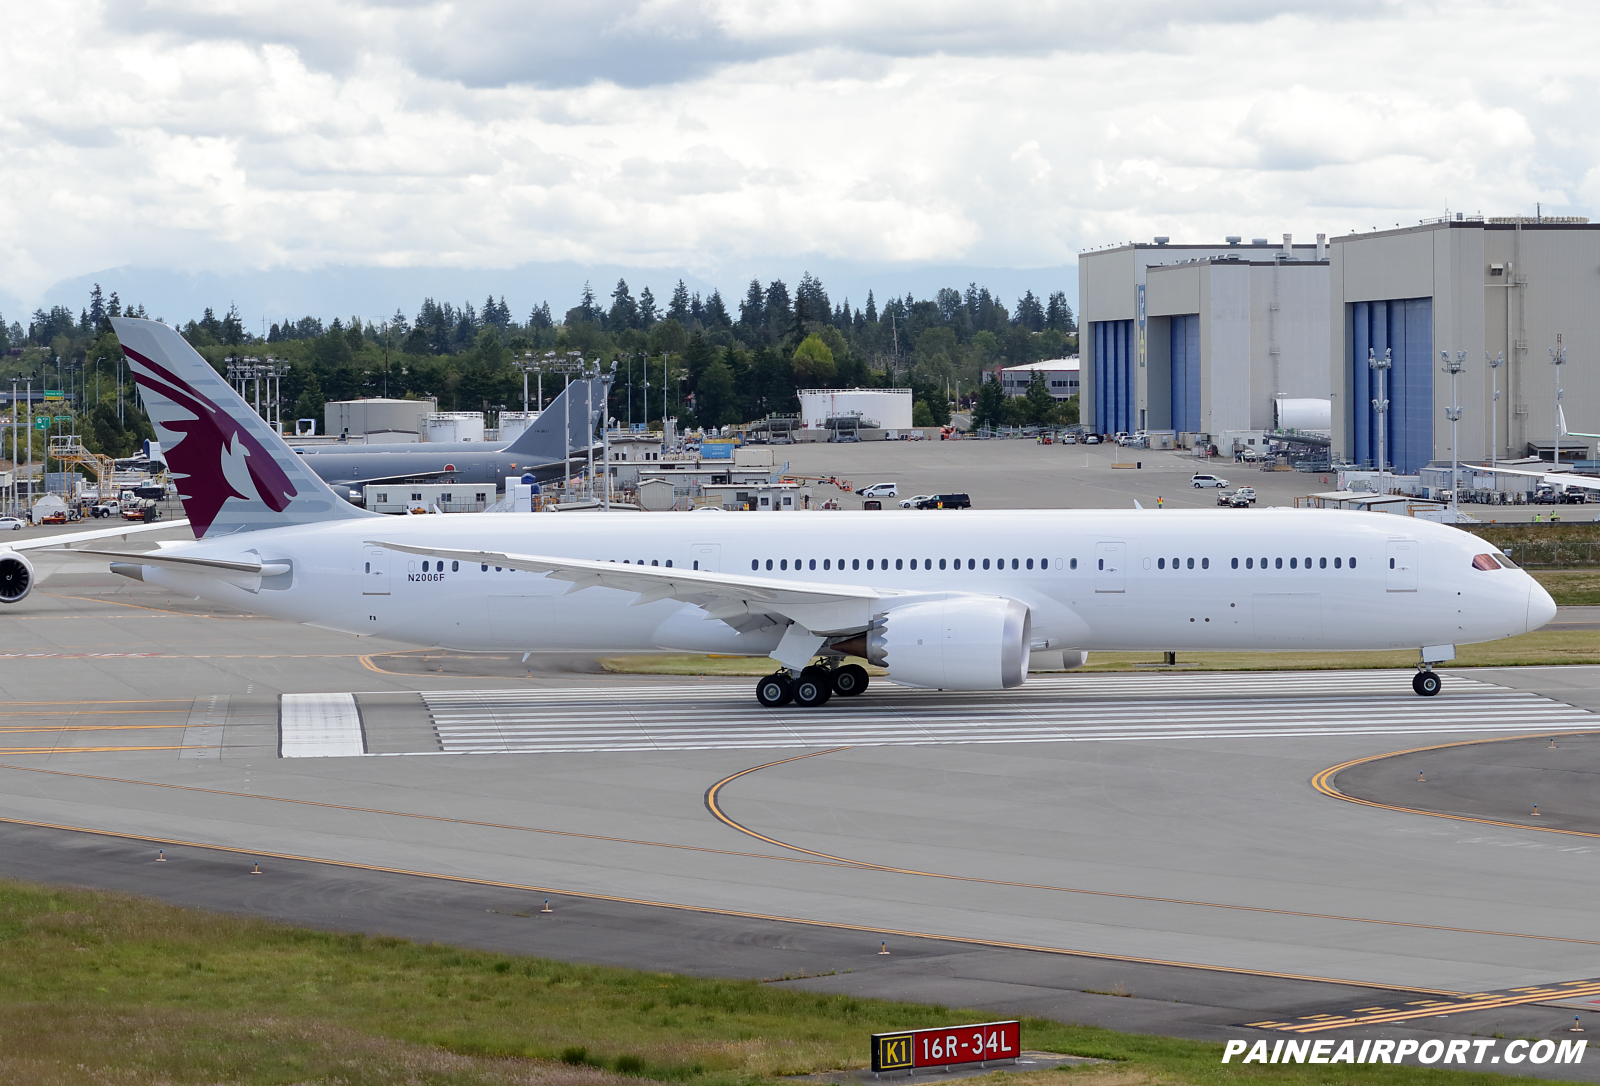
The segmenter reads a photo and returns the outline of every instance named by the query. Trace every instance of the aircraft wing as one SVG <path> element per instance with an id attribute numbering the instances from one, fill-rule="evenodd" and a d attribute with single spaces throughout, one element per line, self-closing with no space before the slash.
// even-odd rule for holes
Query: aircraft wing
<path id="1" fill-rule="evenodd" d="M 670 599 L 697 605 L 706 611 L 709 619 L 719 619 L 738 629 L 750 625 L 771 625 L 770 621 L 750 622 L 770 615 L 785 618 L 819 636 L 859 632 L 869 626 L 881 600 L 897 594 L 854 585 L 790 581 L 683 569 L 487 551 L 444 549 L 368 540 L 369 545 L 402 552 L 540 573 L 573 584 L 569 592 L 600 586 L 639 594 L 634 606 Z"/>
<path id="2" fill-rule="evenodd" d="M 9 550 L 19 552 L 48 548 L 63 549 L 79 549 L 74 545 L 95 541 L 107 541 L 160 531 L 190 526 L 187 519 L 149 523 L 129 523 L 119 527 L 81 532 L 35 537 L 13 543 L 0 537 L 0 550 Z"/>
<path id="3" fill-rule="evenodd" d="M 1564 472 L 1532 471 L 1500 467 L 1489 468 L 1493 473 L 1510 475 L 1536 479 L 1553 486 L 1576 487 L 1588 489 L 1600 490 L 1600 477 Z M 1473 470 L 1486 470 L 1480 466 Z"/>

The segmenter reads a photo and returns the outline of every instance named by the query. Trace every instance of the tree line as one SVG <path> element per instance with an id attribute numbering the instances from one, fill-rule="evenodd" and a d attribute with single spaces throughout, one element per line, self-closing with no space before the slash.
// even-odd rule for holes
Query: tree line
<path id="1" fill-rule="evenodd" d="M 180 333 L 221 372 L 230 356 L 271 356 L 289 364 L 282 384 L 284 417 L 321 419 L 325 401 L 377 396 L 437 398 L 442 410 L 494 410 L 522 406 L 523 375 L 517 364 L 575 351 L 615 369 L 610 414 L 620 421 L 659 426 L 664 411 L 686 428 L 725 426 L 798 411 L 799 390 L 832 387 L 911 387 L 916 425 L 947 425 L 953 407 L 971 408 L 978 423 L 1076 422 L 1076 405 L 1047 403 L 1047 389 L 1012 401 L 982 383 L 996 368 L 1076 354 L 1078 326 L 1064 292 L 1025 294 L 1009 306 L 985 287 L 944 288 L 930 298 L 890 297 L 880 303 L 870 290 L 863 305 L 832 300 L 820 280 L 806 272 L 792 290 L 783 280 L 751 281 L 742 299 L 730 307 L 716 289 L 704 296 L 677 282 L 663 303 L 647 285 L 636 294 L 623 279 L 602 299 L 588 283 L 559 320 L 545 301 L 518 321 L 501 295 L 477 305 L 425 298 L 413 316 L 399 309 L 388 319 L 304 317 L 273 322 L 263 335 L 252 334 L 235 305 L 177 325 Z M 125 411 L 126 425 L 116 426 L 115 340 L 108 318 L 121 314 L 147 316 L 144 307 L 125 304 L 96 285 L 78 315 L 63 305 L 35 311 L 26 330 L 0 318 L 0 349 L 7 352 L 0 379 L 19 374 L 78 387 L 87 444 L 114 455 L 128 455 L 150 431 L 140 411 Z M 547 402 L 563 379 L 548 375 L 544 382 Z"/>

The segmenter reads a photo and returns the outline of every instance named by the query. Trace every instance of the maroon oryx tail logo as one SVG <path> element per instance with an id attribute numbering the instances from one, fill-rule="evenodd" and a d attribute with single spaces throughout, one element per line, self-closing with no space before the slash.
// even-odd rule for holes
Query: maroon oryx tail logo
<path id="1" fill-rule="evenodd" d="M 184 480 L 181 496 L 197 537 L 204 536 L 229 497 L 261 501 L 275 512 L 283 512 L 298 493 L 288 476 L 266 448 L 225 410 L 162 366 L 135 351 L 123 347 L 132 362 L 135 380 L 148 394 L 154 408 L 163 398 L 193 418 L 171 417 L 157 419 L 162 428 L 184 435 L 163 451 L 168 462 Z"/>

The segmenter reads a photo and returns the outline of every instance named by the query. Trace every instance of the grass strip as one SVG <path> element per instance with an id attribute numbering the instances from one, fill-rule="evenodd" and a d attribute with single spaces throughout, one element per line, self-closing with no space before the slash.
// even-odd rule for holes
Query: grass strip
<path id="1" fill-rule="evenodd" d="M 993 1018 L 991 1013 L 807 992 L 758 981 L 690 977 L 469 950 L 386 937 L 318 932 L 257 920 L 179 908 L 132 896 L 0 880 L 0 1080 L 19 1086 L 95 1083 L 149 1086 L 226 1082 L 254 1086 L 317 1082 L 356 1086 L 402 1083 L 420 1086 L 609 1086 L 639 1079 L 707 1086 L 773 1083 L 776 1076 L 864 1066 L 869 1032 Z M 1114 1065 L 1007 1077 L 1112 1086 L 1249 1081 L 1307 1086 L 1336 1082 L 1413 1086 L 1502 1076 L 1393 1066 L 1221 1066 L 1219 1045 L 1029 1019 L 1024 1020 L 1024 1046 L 1115 1061 Z"/>
<path id="2" fill-rule="evenodd" d="M 1180 670 L 1228 671 L 1326 670 L 1411 668 L 1417 660 L 1416 650 L 1379 651 L 1221 652 L 1181 652 L 1178 656 Z M 1500 641 L 1458 647 L 1456 660 L 1448 667 L 1494 667 L 1543 665 L 1600 664 L 1600 631 L 1543 630 Z M 722 677 L 763 676 L 780 666 L 769 658 L 662 655 L 603 658 L 600 662 L 609 672 Z M 1162 652 L 1091 652 L 1088 665 L 1074 672 L 1124 672 L 1160 670 Z"/>

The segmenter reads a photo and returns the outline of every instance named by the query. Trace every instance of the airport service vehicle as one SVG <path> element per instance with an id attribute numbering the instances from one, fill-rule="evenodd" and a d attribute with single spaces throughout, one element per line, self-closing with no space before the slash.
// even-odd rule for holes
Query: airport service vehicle
<path id="1" fill-rule="evenodd" d="M 1545 624 L 1556 612 L 1549 594 L 1490 544 L 1449 526 L 1383 514 L 1319 510 L 1265 510 L 1241 523 L 1224 510 L 1011 510 L 929 520 L 850 512 L 784 517 L 658 513 L 636 516 L 500 513 L 388 518 L 352 507 L 328 488 L 173 329 L 159 323 L 114 316 L 113 323 L 179 486 L 195 540 L 163 543 L 155 552 L 82 544 L 75 551 L 108 557 L 121 575 L 289 621 L 459 651 L 708 652 L 774 657 L 781 668 L 757 681 L 762 704 L 816 706 L 867 687 L 858 659 L 882 665 L 894 683 L 945 690 L 999 690 L 1024 683 L 1034 651 L 1079 664 L 1094 650 L 1420 649 L 1417 693 L 1439 693 L 1434 664 L 1453 658 L 1455 645 L 1514 636 Z M 26 558 L 0 552 L 0 596 L 6 574 Z"/>
<path id="2" fill-rule="evenodd" d="M 897 484 L 891 482 L 873 484 L 856 492 L 860 497 L 869 498 L 898 497 Z"/>
<path id="3" fill-rule="evenodd" d="M 21 530 L 23 526 L 23 522 L 20 518 L 8 516 L 6 517 L 0 517 L 0 531 L 9 530 L 14 531 Z"/>
<path id="4" fill-rule="evenodd" d="M 471 442 L 303 446 L 295 448 L 311 470 L 349 501 L 361 502 L 365 484 L 450 476 L 448 480 L 469 485 L 503 484 L 505 477 L 531 474 L 540 482 L 563 475 L 570 457 L 586 458 L 593 444 L 594 427 L 604 408 L 609 383 L 603 377 L 573 380 L 514 441 L 503 446 L 485 442 Z"/>
<path id="5" fill-rule="evenodd" d="M 1234 494 L 1245 499 L 1251 504 L 1255 503 L 1257 499 L 1257 494 L 1253 487 L 1249 486 L 1240 486 Z"/>
<path id="6" fill-rule="evenodd" d="M 918 503 L 928 500 L 934 495 L 916 495 L 902 500 L 898 503 L 900 508 L 908 509 L 920 507 Z"/>
<path id="7" fill-rule="evenodd" d="M 1214 487 L 1221 488 L 1226 488 L 1229 484 L 1228 480 L 1209 474 L 1203 474 L 1197 473 L 1192 476 L 1191 483 L 1194 488 Z"/>
<path id="8" fill-rule="evenodd" d="M 924 497 L 913 507 L 917 509 L 966 509 L 972 507 L 969 495 L 962 493 L 952 493 L 950 494 L 937 494 Z"/>

